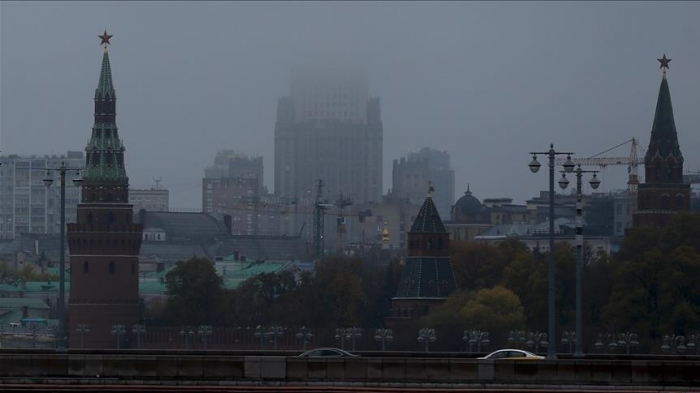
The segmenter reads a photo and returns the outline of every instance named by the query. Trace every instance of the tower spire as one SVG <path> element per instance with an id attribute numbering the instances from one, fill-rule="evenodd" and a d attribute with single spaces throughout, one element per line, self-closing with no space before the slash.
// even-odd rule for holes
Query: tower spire
<path id="1" fill-rule="evenodd" d="M 114 35 L 109 35 L 105 30 L 104 34 L 98 36 L 102 41 L 100 45 L 104 45 L 105 49 L 103 56 L 98 84 L 94 97 L 94 124 L 91 138 L 86 148 L 86 170 L 83 176 L 87 182 L 107 181 L 112 182 L 116 181 L 121 183 L 128 184 L 128 179 L 125 171 L 123 158 L 125 149 L 119 137 L 116 122 L 116 95 L 113 83 L 109 55 L 106 49 L 110 39 Z"/>
<path id="2" fill-rule="evenodd" d="M 661 59 L 657 59 L 661 64 L 660 68 L 663 68 L 663 76 L 660 87 L 648 150 L 646 154 L 645 161 L 650 161 L 658 154 L 664 161 L 671 156 L 682 163 L 683 159 L 679 146 L 672 105 L 668 81 L 666 77 L 666 70 L 671 59 L 666 59 L 665 53 Z"/>

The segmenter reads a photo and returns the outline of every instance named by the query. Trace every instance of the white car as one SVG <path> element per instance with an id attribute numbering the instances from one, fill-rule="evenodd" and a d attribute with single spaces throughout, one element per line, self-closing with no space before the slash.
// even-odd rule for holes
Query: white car
<path id="1" fill-rule="evenodd" d="M 305 352 L 299 355 L 299 357 L 355 357 L 359 356 L 350 353 L 344 350 L 336 348 L 316 348 L 318 349 L 313 349 Z"/>
<path id="2" fill-rule="evenodd" d="M 545 357 L 534 354 L 530 352 L 518 349 L 503 349 L 491 353 L 483 357 L 477 359 L 502 360 L 540 360 Z"/>

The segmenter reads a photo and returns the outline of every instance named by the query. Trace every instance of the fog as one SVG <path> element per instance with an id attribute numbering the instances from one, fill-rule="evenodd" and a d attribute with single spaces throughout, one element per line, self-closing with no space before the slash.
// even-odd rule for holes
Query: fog
<path id="1" fill-rule="evenodd" d="M 457 197 L 469 186 L 476 197 L 513 197 L 518 203 L 548 187 L 545 174 L 532 175 L 527 168 L 530 150 L 546 150 L 551 143 L 585 158 L 636 136 L 644 149 L 648 144 L 661 76 L 657 59 L 665 53 L 672 60 L 668 74 L 679 140 L 687 169 L 700 169 L 700 3 L 606 2 L 525 2 L 491 3 L 465 2 L 424 3 L 336 2 L 321 3 L 167 2 L 0 2 L 0 149 L 3 154 L 60 154 L 70 150 L 84 150 L 93 123 L 93 99 L 103 53 L 97 35 L 105 30 L 114 35 L 109 51 L 117 97 L 117 124 L 127 149 L 126 164 L 132 188 L 150 187 L 157 176 L 171 193 L 171 208 L 201 208 L 201 178 L 217 151 L 226 148 L 264 157 L 265 180 L 273 191 L 273 140 L 277 97 L 288 94 L 290 69 L 295 66 L 350 64 L 367 68 L 371 95 L 380 97 L 384 130 L 384 191 L 391 187 L 391 161 L 424 146 L 449 151 L 456 174 Z M 603 191 L 625 188 L 626 167 L 607 168 L 601 175 Z M 629 155 L 628 146 L 608 154 L 619 156 Z"/>

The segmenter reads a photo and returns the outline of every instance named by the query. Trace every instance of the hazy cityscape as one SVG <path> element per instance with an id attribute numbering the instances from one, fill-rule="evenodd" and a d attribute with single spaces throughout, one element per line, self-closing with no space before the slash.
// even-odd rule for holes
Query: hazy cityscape
<path id="1" fill-rule="evenodd" d="M 325 391 L 389 389 L 642 389 L 696 388 L 700 327 L 700 116 L 699 3 L 311 2 L 2 2 L 0 6 L 0 362 L 8 365 L 0 379 L 20 389 L 53 391 L 56 377 L 72 384 L 196 385 L 229 391 L 321 388 Z M 35 354 L 46 356 L 69 371 L 42 372 Z M 86 358 L 72 364 L 66 353 L 91 355 L 101 371 Z M 25 367 L 12 358 L 17 351 L 30 357 Z"/>

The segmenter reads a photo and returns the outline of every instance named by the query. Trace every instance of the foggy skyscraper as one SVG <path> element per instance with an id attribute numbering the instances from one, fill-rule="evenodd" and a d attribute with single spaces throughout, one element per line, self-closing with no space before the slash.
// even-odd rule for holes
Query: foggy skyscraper
<path id="1" fill-rule="evenodd" d="M 324 199 L 335 200 L 340 193 L 358 203 L 380 200 L 382 189 L 382 131 L 379 98 L 369 98 L 367 77 L 361 70 L 336 68 L 331 70 L 302 69 L 293 71 L 290 86 L 290 95 L 279 99 L 275 132 L 275 193 L 284 197 L 314 196 L 317 180 L 321 179 L 325 182 Z"/>

